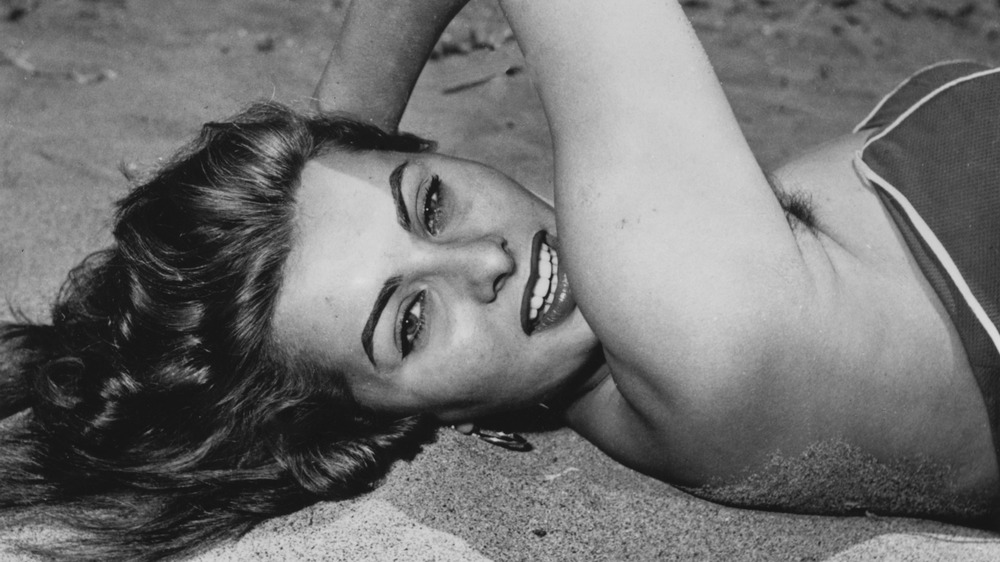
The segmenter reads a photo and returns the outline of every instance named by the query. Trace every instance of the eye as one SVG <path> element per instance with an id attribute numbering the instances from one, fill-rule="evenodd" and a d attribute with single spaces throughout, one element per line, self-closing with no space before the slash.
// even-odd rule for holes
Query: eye
<path id="1" fill-rule="evenodd" d="M 399 329 L 399 339 L 401 347 L 401 354 L 404 359 L 412 351 L 420 336 L 425 324 L 424 306 L 426 297 L 426 291 L 421 291 L 413 300 L 406 309 L 400 322 Z"/>
<path id="2" fill-rule="evenodd" d="M 423 222 L 426 232 L 433 236 L 438 235 L 444 223 L 444 194 L 441 188 L 441 181 L 438 175 L 433 175 L 424 193 L 422 206 L 423 210 L 422 214 Z"/>

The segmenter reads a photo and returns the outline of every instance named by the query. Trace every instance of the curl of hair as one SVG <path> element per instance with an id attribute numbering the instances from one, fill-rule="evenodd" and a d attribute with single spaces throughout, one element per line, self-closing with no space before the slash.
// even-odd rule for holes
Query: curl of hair
<path id="1" fill-rule="evenodd" d="M 282 282 L 282 272 L 294 239 L 295 193 L 304 164 L 330 150 L 386 150 L 413 152 L 431 149 L 430 143 L 411 135 L 391 133 L 336 115 L 304 116 L 276 103 L 256 104 L 226 122 L 205 124 L 199 136 L 117 204 L 113 247 L 93 254 L 71 272 L 52 309 L 51 324 L 33 324 L 22 317 L 0 327 L 0 418 L 26 409 L 23 422 L 3 432 L 0 466 L 0 508 L 3 512 L 53 517 L 79 531 L 71 543 L 26 547 L 46 555 L 109 559 L 157 558 L 190 553 L 221 539 L 241 535 L 266 518 L 292 512 L 321 500 L 347 498 L 373 489 L 396 459 L 413 457 L 433 436 L 434 426 L 424 418 L 391 419 L 361 410 L 337 385 L 316 385 L 317 368 L 281 349 L 272 332 L 272 315 Z"/>

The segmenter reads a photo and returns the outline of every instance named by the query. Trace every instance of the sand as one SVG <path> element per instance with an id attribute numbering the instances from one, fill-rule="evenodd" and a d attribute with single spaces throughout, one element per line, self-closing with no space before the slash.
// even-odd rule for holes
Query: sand
<path id="1" fill-rule="evenodd" d="M 272 98 L 305 107 L 344 10 L 338 0 L 0 0 L 0 115 L 0 297 L 41 319 L 67 270 L 89 252 L 107 244 L 111 205 L 127 189 L 118 166 L 146 168 L 197 131 L 203 122 L 231 114 L 251 100 Z M 612 462 L 570 431 L 563 429 L 530 436 L 536 447 L 532 453 L 510 453 L 447 431 L 413 463 L 399 465 L 381 488 L 365 498 L 342 503 L 326 503 L 265 524 L 243 540 L 207 554 L 204 559 L 476 560 L 700 559 L 709 560 L 1000 560 L 1000 545 L 991 533 L 929 521 L 874 517 L 816 517 L 731 509 L 699 500 Z M 938 60 L 965 58 L 1000 64 L 1000 19 L 996 2 L 886 0 L 881 2 L 689 0 L 685 3 L 754 150 L 769 168 L 807 146 L 849 130 L 888 89 L 915 69 Z M 420 82 L 402 128 L 439 140 L 442 152 L 484 160 L 545 195 L 551 193 L 551 161 L 546 126 L 526 73 L 503 73 L 524 63 L 493 3 L 477 0 L 458 18 Z"/>

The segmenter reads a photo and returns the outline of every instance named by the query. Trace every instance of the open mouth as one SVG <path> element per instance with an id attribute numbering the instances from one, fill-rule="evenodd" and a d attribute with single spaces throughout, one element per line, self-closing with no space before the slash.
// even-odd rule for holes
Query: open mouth
<path id="1" fill-rule="evenodd" d="M 573 311 L 575 305 L 566 275 L 559 267 L 558 240 L 544 231 L 539 231 L 532 240 L 531 267 L 522 301 L 521 312 L 521 322 L 524 332 L 529 335 L 542 331 L 561 322 Z"/>

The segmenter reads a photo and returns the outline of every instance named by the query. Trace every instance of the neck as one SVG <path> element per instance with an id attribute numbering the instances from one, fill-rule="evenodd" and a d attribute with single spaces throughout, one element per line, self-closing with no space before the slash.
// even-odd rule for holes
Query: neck
<path id="1" fill-rule="evenodd" d="M 543 400 L 540 404 L 543 408 L 558 412 L 562 412 L 567 410 L 597 388 L 610 374 L 610 370 L 607 365 L 602 351 L 598 351 L 581 369 L 579 373 L 557 391 Z"/>

